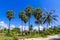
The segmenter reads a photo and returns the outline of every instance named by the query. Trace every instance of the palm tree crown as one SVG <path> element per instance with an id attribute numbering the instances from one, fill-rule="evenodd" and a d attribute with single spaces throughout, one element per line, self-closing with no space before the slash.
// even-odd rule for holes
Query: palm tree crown
<path id="1" fill-rule="evenodd" d="M 22 11 L 21 13 L 20 11 L 19 18 L 20 18 L 26 23 L 28 20 L 28 16 L 26 16 L 24 11 Z"/>
<path id="2" fill-rule="evenodd" d="M 46 14 L 45 18 L 44 23 L 47 23 L 49 25 L 55 21 L 57 21 L 57 17 L 56 19 L 57 15 L 54 15 L 54 12 L 56 11 L 52 10 L 50 12 L 46 12 Z"/>
<path id="3" fill-rule="evenodd" d="M 32 6 L 28 6 L 27 8 L 26 6 L 26 14 L 29 18 L 31 16 L 32 12 Z"/>
<path id="4" fill-rule="evenodd" d="M 12 10 L 8 10 L 7 13 L 7 18 L 10 20 L 14 18 L 14 11 Z"/>
<path id="5" fill-rule="evenodd" d="M 37 24 L 42 23 L 42 19 L 43 13 L 41 8 L 38 8 L 34 10 L 34 16 L 36 19 L 36 23 L 39 23 Z"/>

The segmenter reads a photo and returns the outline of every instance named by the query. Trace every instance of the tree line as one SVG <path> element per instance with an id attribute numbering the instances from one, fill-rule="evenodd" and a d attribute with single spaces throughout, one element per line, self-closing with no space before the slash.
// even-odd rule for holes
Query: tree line
<path id="1" fill-rule="evenodd" d="M 47 24 L 46 28 L 47 27 L 48 29 L 48 25 L 49 25 L 54 22 L 57 21 L 57 15 L 54 14 L 55 10 L 52 9 L 50 12 L 46 11 L 45 12 L 40 8 L 35 8 L 35 9 L 31 6 L 27 6 L 25 10 L 20 12 L 19 11 L 19 15 L 18 13 L 19 17 L 25 24 L 25 26 L 28 21 L 29 23 L 29 27 L 30 25 L 30 21 L 31 15 L 35 17 L 35 20 L 34 18 L 36 25 L 37 23 L 38 27 L 38 28 L 40 32 L 40 27 L 39 26 L 43 24 Z M 10 33 L 10 30 L 9 32 L 10 28 L 10 22 L 12 18 L 13 20 L 14 16 L 14 11 L 12 10 L 8 10 L 7 13 L 7 15 L 6 15 L 9 21 L 9 28 L 8 33 Z M 22 29 L 23 31 L 23 27 L 22 25 Z"/>

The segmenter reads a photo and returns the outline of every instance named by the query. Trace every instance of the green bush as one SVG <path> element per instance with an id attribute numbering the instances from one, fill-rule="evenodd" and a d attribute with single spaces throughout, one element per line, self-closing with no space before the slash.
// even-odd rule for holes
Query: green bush
<path id="1" fill-rule="evenodd" d="M 13 37 L 13 40 L 18 40 L 18 38 L 17 37 Z"/>

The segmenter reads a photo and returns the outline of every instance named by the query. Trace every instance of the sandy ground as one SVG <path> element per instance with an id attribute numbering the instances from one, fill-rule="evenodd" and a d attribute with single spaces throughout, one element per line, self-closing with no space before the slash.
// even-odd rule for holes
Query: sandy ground
<path id="1" fill-rule="evenodd" d="M 50 36 L 46 38 L 34 38 L 24 39 L 24 40 L 55 40 L 60 40 L 60 35 L 56 35 L 54 36 Z M 18 40 L 23 40 L 22 38 Z"/>

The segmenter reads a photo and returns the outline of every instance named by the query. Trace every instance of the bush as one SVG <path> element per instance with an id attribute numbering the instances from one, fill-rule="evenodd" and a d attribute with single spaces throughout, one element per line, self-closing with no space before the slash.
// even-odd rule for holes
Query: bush
<path id="1" fill-rule="evenodd" d="M 13 37 L 13 40 L 18 40 L 18 38 L 17 37 Z"/>
<path id="2" fill-rule="evenodd" d="M 5 35 L 5 36 L 9 36 L 10 37 L 14 36 L 14 33 L 8 33 L 8 31 Z"/>

